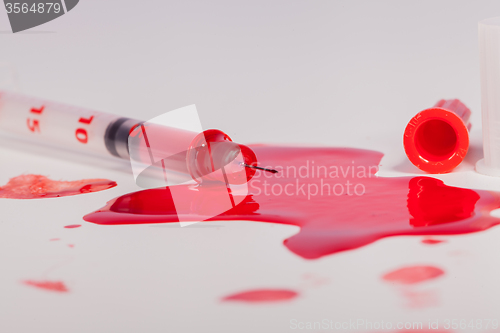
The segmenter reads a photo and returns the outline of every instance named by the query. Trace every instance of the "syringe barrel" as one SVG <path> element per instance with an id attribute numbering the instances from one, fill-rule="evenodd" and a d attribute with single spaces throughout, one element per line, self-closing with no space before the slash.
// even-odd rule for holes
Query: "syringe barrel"
<path id="1" fill-rule="evenodd" d="M 143 121 L 137 120 L 55 102 L 40 99 L 9 92 L 1 92 L 0 93 L 0 130 L 14 134 L 19 137 L 32 140 L 39 145 L 45 143 L 52 146 L 64 148 L 78 152 L 118 157 L 126 160 L 130 158 L 129 136 L 137 134 L 137 138 L 142 138 L 144 133 L 134 133 L 142 128 L 146 130 L 150 142 L 154 147 L 147 149 L 153 152 L 157 160 L 172 156 L 177 154 L 177 163 L 175 163 L 175 155 L 170 161 L 170 169 L 179 172 L 188 173 L 185 157 L 192 141 L 198 133 L 161 125 L 149 124 L 145 126 Z M 146 149 L 142 149 L 146 154 L 135 154 L 135 158 L 140 162 L 151 163 Z M 184 154 L 184 159 L 179 159 L 180 155 Z M 140 145 L 145 140 L 139 140 Z"/>
<path id="2" fill-rule="evenodd" d="M 40 99 L 9 92 L 2 92 L 0 94 L 0 130 L 14 134 L 19 137 L 30 140 L 37 144 L 46 144 L 88 154 L 117 157 L 129 160 L 129 134 L 145 122 L 137 120 L 55 102 Z M 183 130 L 171 127 L 157 125 L 148 127 L 147 131 L 152 141 L 161 133 L 161 145 L 157 140 L 154 148 L 157 156 L 163 158 L 183 152 L 185 156 L 191 142 L 198 133 Z M 188 173 L 185 159 L 170 164 L 169 166 L 173 171 Z M 139 162 L 149 162 L 149 158 L 144 158 Z"/>
<path id="3" fill-rule="evenodd" d="M 244 168 L 245 163 L 251 165 L 256 163 L 255 154 L 248 147 L 236 144 L 224 133 L 218 130 L 209 130 L 199 133 L 168 126 L 146 122 L 105 113 L 25 96 L 15 93 L 0 91 L 0 130 L 15 134 L 20 137 L 30 139 L 37 144 L 45 143 L 52 146 L 65 148 L 72 151 L 133 160 L 147 165 L 151 165 L 189 175 L 196 181 L 220 179 L 221 175 L 217 175 L 217 170 L 224 168 L 224 178 L 230 183 L 241 184 L 250 179 L 256 170 Z"/>
<path id="4" fill-rule="evenodd" d="M 14 134 L 25 139 L 30 139 L 40 144 L 48 144 L 65 148 L 71 150 L 84 152 L 92 154 L 106 155 L 110 154 L 104 140 L 107 126 L 121 117 L 91 110 L 25 96 L 10 92 L 0 91 L 0 130 Z"/>

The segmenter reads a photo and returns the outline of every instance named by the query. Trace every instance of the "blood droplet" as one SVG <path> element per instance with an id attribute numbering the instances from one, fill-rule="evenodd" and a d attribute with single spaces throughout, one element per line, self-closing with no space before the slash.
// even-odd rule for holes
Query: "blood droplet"
<path id="1" fill-rule="evenodd" d="M 69 291 L 65 284 L 63 282 L 59 281 L 49 281 L 45 280 L 41 281 L 31 280 L 22 281 L 24 284 L 30 286 L 49 291 L 64 293 Z"/>
<path id="2" fill-rule="evenodd" d="M 408 267 L 404 267 L 388 273 L 383 276 L 383 280 L 396 283 L 409 285 L 410 284 L 415 284 L 434 279 L 444 274 L 444 272 L 442 269 L 432 266 L 412 266 Z"/>
<path id="3" fill-rule="evenodd" d="M 232 294 L 227 296 L 222 299 L 224 301 L 232 301 L 252 303 L 273 302 L 283 301 L 287 301 L 296 298 L 298 295 L 298 293 L 294 291 L 286 289 L 258 289 Z"/>

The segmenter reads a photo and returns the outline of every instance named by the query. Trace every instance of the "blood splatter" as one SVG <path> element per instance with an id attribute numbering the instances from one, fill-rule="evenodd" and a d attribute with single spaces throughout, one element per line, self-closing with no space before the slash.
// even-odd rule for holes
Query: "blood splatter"
<path id="1" fill-rule="evenodd" d="M 301 228 L 298 233 L 284 241 L 285 246 L 294 253 L 306 259 L 315 259 L 331 254 L 364 246 L 385 237 L 400 235 L 445 235 L 462 234 L 482 231 L 500 223 L 500 219 L 490 216 L 490 211 L 500 207 L 500 193 L 459 188 L 445 185 L 441 180 L 425 177 L 382 178 L 375 175 L 383 154 L 374 151 L 346 148 L 300 148 L 257 145 L 252 147 L 263 167 L 272 167 L 280 172 L 273 174 L 258 171 L 248 184 L 249 190 L 245 197 L 232 193 L 232 201 L 240 203 L 231 209 L 208 220 L 245 220 L 295 225 Z M 183 218 L 195 221 L 205 220 L 209 212 L 228 196 L 227 190 L 208 186 L 179 185 L 171 188 L 156 188 L 123 195 L 108 202 L 106 206 L 83 217 L 87 221 L 105 225 L 178 222 L 177 214 L 182 214 Z M 176 200 L 175 205 L 171 195 L 174 188 Z"/>
<path id="2" fill-rule="evenodd" d="M 117 185 L 114 181 L 103 179 L 86 179 L 75 181 L 55 181 L 50 179 L 45 176 L 29 174 L 15 177 L 10 179 L 8 183 L 0 188 L 0 198 L 23 199 L 51 198 L 69 196 L 85 193 L 101 191 L 111 188 Z"/>
<path id="3" fill-rule="evenodd" d="M 432 245 L 439 244 L 447 241 L 445 240 L 443 240 L 431 238 L 427 238 L 420 241 L 424 244 Z"/>
<path id="4" fill-rule="evenodd" d="M 298 295 L 298 293 L 292 290 L 284 289 L 256 289 L 258 290 L 253 290 L 232 294 L 223 298 L 222 301 L 233 301 L 253 303 L 271 302 L 286 301 L 296 298 Z"/>
<path id="5" fill-rule="evenodd" d="M 70 229 L 74 228 L 78 228 L 82 226 L 78 224 L 74 224 L 72 225 L 68 225 L 64 226 L 64 228 L 68 228 Z"/>
<path id="6" fill-rule="evenodd" d="M 64 283 L 65 282 L 57 281 L 46 281 L 48 280 L 40 281 L 30 280 L 26 280 L 21 282 L 23 283 L 23 284 L 41 289 L 42 289 L 49 291 L 62 293 L 70 291 L 69 290 Z"/>
<path id="7" fill-rule="evenodd" d="M 444 271 L 442 269 L 432 266 L 410 266 L 401 268 L 383 275 L 383 280 L 390 282 L 407 285 L 415 284 L 434 279 L 444 274 Z"/>

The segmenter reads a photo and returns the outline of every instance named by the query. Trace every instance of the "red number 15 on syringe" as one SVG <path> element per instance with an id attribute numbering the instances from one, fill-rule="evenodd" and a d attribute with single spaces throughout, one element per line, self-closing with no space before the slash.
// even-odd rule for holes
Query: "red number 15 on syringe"
<path id="1" fill-rule="evenodd" d="M 27 120 L 27 125 L 28 129 L 32 132 L 40 132 L 40 120 L 36 119 L 36 115 L 41 115 L 46 107 L 42 106 L 39 108 L 34 107 L 30 109 L 30 113 L 33 114 L 34 118 L 28 117 Z M 86 144 L 88 141 L 88 130 L 84 127 L 80 127 L 75 130 L 75 136 L 77 140 L 81 143 Z M 80 117 L 78 122 L 82 125 L 90 125 L 94 117 L 95 116 L 91 116 L 87 118 L 83 117 Z"/>

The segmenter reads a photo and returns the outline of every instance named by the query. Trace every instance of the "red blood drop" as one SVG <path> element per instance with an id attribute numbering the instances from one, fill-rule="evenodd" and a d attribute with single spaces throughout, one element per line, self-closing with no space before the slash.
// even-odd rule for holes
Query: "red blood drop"
<path id="1" fill-rule="evenodd" d="M 388 273 L 382 277 L 385 281 L 398 283 L 401 284 L 415 284 L 423 282 L 429 280 L 434 279 L 444 274 L 444 271 L 439 268 L 431 266 L 412 266 L 410 267 L 404 267 Z"/>
<path id="2" fill-rule="evenodd" d="M 76 224 L 74 225 L 67 225 L 63 227 L 65 228 L 77 228 L 82 226 L 77 224 Z"/>
<path id="3" fill-rule="evenodd" d="M 287 301 L 296 298 L 299 294 L 296 292 L 291 290 L 281 289 L 257 289 L 238 293 L 227 296 L 222 299 L 224 301 L 234 301 L 254 303 L 266 302 Z"/>
<path id="4" fill-rule="evenodd" d="M 432 245 L 439 244 L 447 241 L 444 240 L 434 239 L 427 238 L 429 239 L 423 239 L 421 242 L 425 244 Z"/>
<path id="5" fill-rule="evenodd" d="M 26 280 L 22 282 L 26 285 L 49 291 L 58 292 L 67 292 L 69 291 L 67 287 L 65 286 L 64 282 L 58 281 L 45 281 Z"/>

